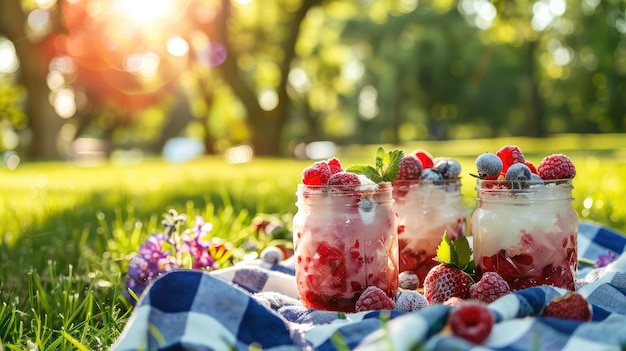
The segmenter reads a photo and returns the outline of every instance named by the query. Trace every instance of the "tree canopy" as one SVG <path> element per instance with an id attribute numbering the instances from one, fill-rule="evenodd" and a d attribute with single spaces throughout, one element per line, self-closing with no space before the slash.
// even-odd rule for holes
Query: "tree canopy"
<path id="1" fill-rule="evenodd" d="M 296 143 L 327 139 L 339 143 L 402 143 L 410 140 L 488 137 L 511 135 L 542 136 L 555 133 L 625 132 L 626 120 L 626 0 L 528 0 L 512 2 L 501 0 L 359 0 L 3 0 L 0 4 L 0 59 L 0 108 L 0 151 L 14 150 L 34 159 L 58 159 L 66 157 L 72 141 L 85 136 L 100 138 L 119 148 L 140 146 L 147 152 L 160 153 L 167 139 L 181 135 L 202 140 L 208 153 L 221 152 L 231 146 L 249 144 L 258 155 L 287 155 Z"/>

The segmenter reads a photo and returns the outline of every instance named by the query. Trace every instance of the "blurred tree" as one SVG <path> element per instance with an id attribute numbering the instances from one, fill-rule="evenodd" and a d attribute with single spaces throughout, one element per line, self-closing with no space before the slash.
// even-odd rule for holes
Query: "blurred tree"
<path id="1" fill-rule="evenodd" d="M 30 133 L 29 153 L 34 158 L 42 160 L 60 159 L 60 151 L 58 147 L 58 136 L 63 122 L 49 102 L 49 90 L 46 82 L 48 61 L 40 52 L 40 43 L 36 33 L 28 32 L 27 19 L 20 0 L 1 0 L 0 5 L 0 33 L 8 38 L 14 45 L 16 54 L 20 62 L 20 66 L 18 83 L 25 87 L 27 94 L 25 107 Z M 51 31 L 58 30 L 58 12 L 53 10 L 49 13 L 51 20 L 47 23 Z"/>

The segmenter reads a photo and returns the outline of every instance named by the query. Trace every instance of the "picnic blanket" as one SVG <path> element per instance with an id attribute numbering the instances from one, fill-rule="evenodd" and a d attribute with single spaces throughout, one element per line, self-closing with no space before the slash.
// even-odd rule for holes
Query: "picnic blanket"
<path id="1" fill-rule="evenodd" d="M 553 296 L 564 294 L 565 290 L 547 286 L 534 287 L 508 294 L 488 305 L 496 316 L 496 323 L 488 339 L 481 345 L 475 345 L 451 334 L 444 325 L 451 307 L 439 303 L 414 312 L 388 311 L 374 311 L 354 313 L 341 313 L 306 309 L 298 300 L 292 262 L 273 264 L 260 261 L 248 262 L 208 273 L 196 270 L 174 271 L 157 278 L 144 293 L 120 337 L 112 347 L 112 351 L 147 350 L 346 350 L 585 350 L 623 350 L 626 346 L 626 269 L 626 236 L 594 223 L 581 222 L 579 230 L 579 256 L 594 260 L 610 251 L 619 255 L 614 261 L 602 268 L 586 268 L 581 266 L 578 273 L 578 290 L 592 306 L 593 316 L 590 322 L 567 321 L 541 316 L 542 309 Z"/>

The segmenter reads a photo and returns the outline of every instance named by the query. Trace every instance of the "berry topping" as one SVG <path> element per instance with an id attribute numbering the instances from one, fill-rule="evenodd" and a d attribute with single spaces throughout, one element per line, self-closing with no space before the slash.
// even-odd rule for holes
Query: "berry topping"
<path id="1" fill-rule="evenodd" d="M 401 290 L 396 294 L 395 307 L 396 310 L 403 311 L 411 312 L 423 309 L 428 305 L 428 303 L 423 295 L 418 292 L 414 290 Z"/>
<path id="2" fill-rule="evenodd" d="M 329 165 L 324 161 L 318 161 L 304 170 L 302 176 L 302 183 L 308 185 L 326 185 L 328 181 L 331 176 L 331 171 Z"/>
<path id="3" fill-rule="evenodd" d="M 487 152 L 480 155 L 476 158 L 475 163 L 478 173 L 479 178 L 491 177 L 496 176 L 501 172 L 503 167 L 503 163 L 501 159 L 495 154 Z"/>
<path id="4" fill-rule="evenodd" d="M 531 173 L 536 174 L 537 174 L 537 170 L 534 164 L 530 161 L 526 160 L 525 163 L 525 164 L 531 171 Z"/>
<path id="5" fill-rule="evenodd" d="M 461 166 L 459 162 L 453 159 L 447 158 L 436 159 L 432 168 L 432 169 L 443 176 L 444 179 L 455 179 L 459 177 L 461 170 Z"/>
<path id="6" fill-rule="evenodd" d="M 540 163 L 537 168 L 537 172 L 541 178 L 545 180 L 564 179 L 570 179 L 575 177 L 576 173 L 575 167 L 572 161 L 566 155 L 562 154 L 552 154 L 552 155 L 545 157 Z"/>
<path id="7" fill-rule="evenodd" d="M 544 309 L 543 314 L 544 316 L 565 319 L 588 321 L 591 319 L 592 313 L 590 306 L 583 296 L 578 293 L 573 291 L 569 291 L 564 295 L 553 298 Z"/>
<path id="8" fill-rule="evenodd" d="M 458 336 L 475 344 L 482 344 L 489 336 L 495 322 L 495 317 L 485 304 L 479 303 L 463 303 L 452 308 L 448 316 L 448 322 L 454 335 Z"/>
<path id="9" fill-rule="evenodd" d="M 419 286 L 419 277 L 414 272 L 410 271 L 404 271 L 399 274 L 398 279 L 399 277 L 399 287 L 403 289 L 412 290 L 416 290 Z"/>
<path id="10" fill-rule="evenodd" d="M 431 168 L 424 168 L 420 176 L 420 180 L 425 183 L 429 183 L 437 185 L 441 185 L 444 184 L 444 178 L 442 175 Z"/>
<path id="11" fill-rule="evenodd" d="M 333 174 L 344 171 L 343 170 L 343 169 L 340 162 L 337 158 L 334 157 L 326 161 L 330 169 L 331 173 L 332 174 Z"/>
<path id="12" fill-rule="evenodd" d="M 531 180 L 531 170 L 523 163 L 516 163 L 511 165 L 506 172 L 506 179 L 508 182 L 509 188 L 518 189 L 527 188 L 529 185 L 528 181 Z"/>
<path id="13" fill-rule="evenodd" d="M 493 302 L 500 297 L 511 292 L 509 285 L 497 272 L 485 272 L 479 281 L 471 286 L 469 291 L 471 300 L 473 299 L 487 303 Z"/>
<path id="14" fill-rule="evenodd" d="M 412 155 L 405 155 L 400 162 L 400 167 L 398 175 L 396 180 L 418 180 L 422 171 L 422 165 L 420 161 L 416 156 Z"/>
<path id="15" fill-rule="evenodd" d="M 328 186 L 334 186 L 333 189 L 338 191 L 347 192 L 351 192 L 356 191 L 361 184 L 358 174 L 342 171 L 332 174 L 327 183 Z"/>
<path id="16" fill-rule="evenodd" d="M 375 286 L 370 286 L 365 289 L 357 301 L 355 307 L 356 312 L 368 311 L 373 310 L 391 310 L 395 309 L 395 304 L 393 300 L 385 294 L 383 290 Z"/>
<path id="17" fill-rule="evenodd" d="M 503 166 L 502 170 L 505 174 L 510 166 L 516 163 L 525 163 L 525 158 L 521 150 L 518 146 L 512 145 L 506 145 L 497 150 L 496 155 L 502 160 Z"/>
<path id="18" fill-rule="evenodd" d="M 437 249 L 437 260 L 441 263 L 431 269 L 427 274 L 423 282 L 424 291 L 424 295 L 429 304 L 442 303 L 452 297 L 457 297 L 464 299 L 469 297 L 469 288 L 474 282 L 468 272 L 473 271 L 472 251 L 469 245 L 468 239 L 464 236 L 452 241 L 446 233 L 444 233 L 442 240 Z"/>
<path id="19" fill-rule="evenodd" d="M 411 154 L 415 155 L 421 162 L 423 169 L 432 168 L 434 163 L 432 155 L 427 152 L 428 151 L 421 150 L 417 149 L 419 150 L 414 150 Z"/>

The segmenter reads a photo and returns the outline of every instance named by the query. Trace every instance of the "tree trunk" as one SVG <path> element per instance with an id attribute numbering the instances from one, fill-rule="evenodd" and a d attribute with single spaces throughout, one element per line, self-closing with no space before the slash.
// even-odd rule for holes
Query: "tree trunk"
<path id="1" fill-rule="evenodd" d="M 59 133 L 64 121 L 58 116 L 49 102 L 49 90 L 46 83 L 47 67 L 48 62 L 37 51 L 34 43 L 29 40 L 25 30 L 26 22 L 26 16 L 22 9 L 20 0 L 0 0 L 0 16 L 1 30 L 14 45 L 21 66 L 20 71 L 20 83 L 24 86 L 27 92 L 27 100 L 25 111 L 28 117 L 28 123 L 30 130 L 30 143 L 29 156 L 34 159 L 41 160 L 57 160 L 61 158 L 58 142 Z"/>
<path id="2" fill-rule="evenodd" d="M 230 16 L 230 0 L 221 0 L 221 12 L 218 18 L 215 33 L 219 39 L 226 47 L 228 54 L 223 64 L 219 67 L 223 78 L 232 89 L 245 107 L 249 124 L 252 130 L 252 142 L 254 150 L 257 155 L 280 155 L 282 150 L 282 134 L 288 119 L 289 110 L 291 105 L 287 93 L 287 78 L 295 52 L 295 45 L 300 32 L 300 26 L 310 9 L 321 4 L 322 0 L 304 0 L 299 8 L 294 14 L 289 28 L 283 29 L 290 34 L 283 44 L 284 59 L 279 63 L 281 74 L 281 79 L 277 88 L 278 104 L 272 111 L 265 111 L 260 107 L 255 89 L 244 82 L 236 65 L 237 57 L 228 41 L 228 20 Z"/>

